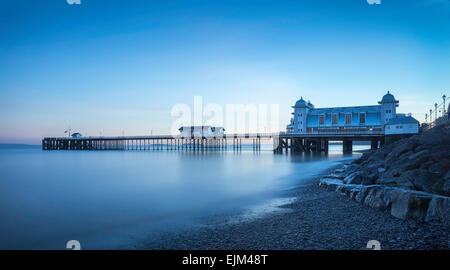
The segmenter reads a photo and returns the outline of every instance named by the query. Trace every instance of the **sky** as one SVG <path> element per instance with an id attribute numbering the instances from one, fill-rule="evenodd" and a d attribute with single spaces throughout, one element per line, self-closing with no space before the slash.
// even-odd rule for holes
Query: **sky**
<path id="1" fill-rule="evenodd" d="M 0 0 L 0 143 L 20 143 L 39 144 L 43 136 L 63 136 L 68 127 L 89 136 L 106 135 L 139 135 L 168 133 L 175 118 L 170 112 L 177 103 L 193 106 L 194 96 L 201 96 L 204 104 L 279 104 L 279 131 L 290 121 L 291 106 L 301 97 L 310 101 L 317 107 L 364 105 L 375 105 L 388 90 L 401 102 L 397 112 L 411 113 L 421 122 L 435 102 L 442 102 L 442 94 L 450 95 L 450 0 L 381 0 L 381 4 L 368 5 L 367 0 L 225 1 L 209 1 L 81 0 L 81 4 L 68 4 L 67 0 Z"/>

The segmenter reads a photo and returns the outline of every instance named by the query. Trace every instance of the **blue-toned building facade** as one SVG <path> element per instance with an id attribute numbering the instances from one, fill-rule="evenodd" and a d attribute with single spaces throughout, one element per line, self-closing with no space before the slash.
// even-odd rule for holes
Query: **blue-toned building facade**
<path id="1" fill-rule="evenodd" d="M 290 123 L 287 127 L 287 133 L 300 134 L 346 133 L 383 134 L 392 132 L 394 134 L 418 134 L 419 122 L 411 116 L 403 114 L 397 114 L 396 109 L 399 103 L 389 91 L 378 103 L 378 105 L 366 106 L 341 107 L 323 108 L 315 108 L 313 104 L 305 101 L 302 97 L 292 108 L 294 109 L 293 116 Z"/>

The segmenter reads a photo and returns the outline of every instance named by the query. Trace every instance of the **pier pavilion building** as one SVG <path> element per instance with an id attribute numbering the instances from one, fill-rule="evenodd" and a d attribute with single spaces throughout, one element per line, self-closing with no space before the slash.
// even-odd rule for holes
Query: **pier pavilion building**
<path id="1" fill-rule="evenodd" d="M 419 122 L 410 115 L 397 113 L 397 108 L 400 102 L 388 91 L 376 105 L 343 107 L 316 108 L 312 103 L 301 98 L 295 104 L 292 108 L 294 109 L 290 123 L 286 128 L 286 132 L 282 132 L 275 147 L 275 151 L 280 152 L 284 149 L 294 151 L 327 151 L 329 142 L 332 141 L 343 141 L 343 152 L 351 152 L 353 141 L 370 141 L 372 150 L 381 147 L 384 143 L 388 143 L 409 136 L 419 133 Z"/>
<path id="2" fill-rule="evenodd" d="M 293 116 L 290 123 L 287 127 L 287 134 L 329 134 L 333 133 L 338 134 L 344 133 L 351 134 L 377 134 L 381 133 L 386 135 L 393 134 L 417 134 L 419 129 L 419 122 L 410 115 L 402 114 L 398 114 L 396 110 L 399 105 L 399 101 L 388 91 L 376 105 L 343 107 L 315 108 L 313 104 L 306 101 L 302 98 L 296 102 L 292 108 L 294 109 Z"/>

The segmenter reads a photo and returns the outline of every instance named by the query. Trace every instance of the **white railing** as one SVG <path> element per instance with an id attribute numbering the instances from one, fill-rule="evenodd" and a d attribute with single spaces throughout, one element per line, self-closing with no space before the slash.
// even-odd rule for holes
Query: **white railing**
<path id="1" fill-rule="evenodd" d="M 131 140 L 154 139 L 175 139 L 204 138 L 219 139 L 242 138 L 270 138 L 274 137 L 279 136 L 280 133 L 238 133 L 234 134 L 223 134 L 209 135 L 193 134 L 192 136 L 174 135 L 159 135 L 137 136 L 89 136 L 76 138 L 68 137 L 47 137 L 43 139 L 72 140 L 77 140 L 75 139 L 84 140 Z"/>
<path id="2" fill-rule="evenodd" d="M 311 135 L 338 135 L 336 136 L 343 135 L 384 135 L 384 131 L 382 130 L 367 130 L 363 131 L 353 130 L 336 130 L 332 131 L 314 131 L 303 133 L 285 133 L 281 135 L 302 135 L 306 136 Z"/>

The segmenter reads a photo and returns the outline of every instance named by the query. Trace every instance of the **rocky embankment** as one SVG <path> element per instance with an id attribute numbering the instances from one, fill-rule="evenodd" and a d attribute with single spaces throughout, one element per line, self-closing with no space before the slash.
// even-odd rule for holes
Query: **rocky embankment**
<path id="1" fill-rule="evenodd" d="M 428 222 L 437 221 L 449 224 L 450 216 L 450 127 L 448 123 L 411 137 L 386 145 L 380 149 L 363 154 L 362 157 L 326 176 L 321 179 L 320 186 L 325 187 L 330 190 L 334 190 L 366 205 L 389 211 L 394 216 L 401 219 L 412 218 Z"/>

